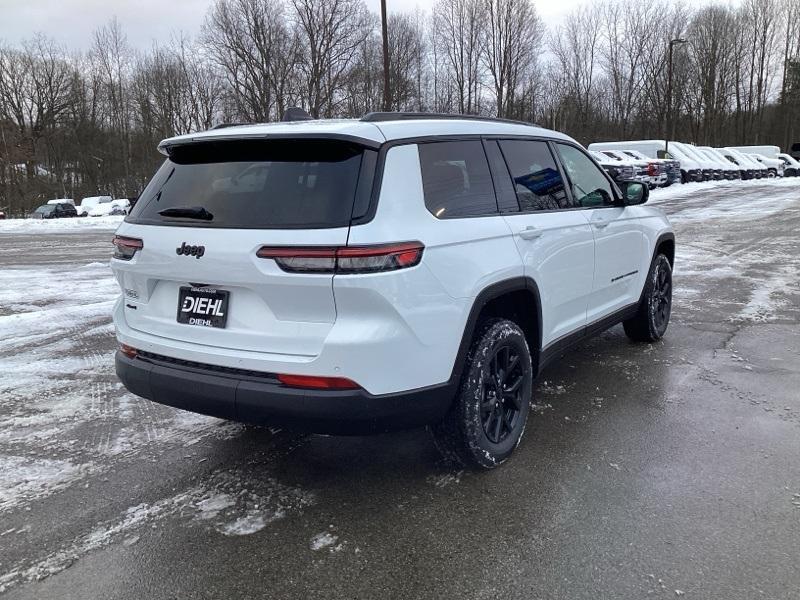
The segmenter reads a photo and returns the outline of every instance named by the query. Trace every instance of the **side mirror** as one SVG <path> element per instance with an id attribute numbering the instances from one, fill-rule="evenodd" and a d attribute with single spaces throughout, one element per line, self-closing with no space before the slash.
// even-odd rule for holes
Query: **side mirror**
<path id="1" fill-rule="evenodd" d="M 649 187 L 641 182 L 628 181 L 626 182 L 621 182 L 620 185 L 623 196 L 623 204 L 627 206 L 644 204 L 649 199 Z"/>

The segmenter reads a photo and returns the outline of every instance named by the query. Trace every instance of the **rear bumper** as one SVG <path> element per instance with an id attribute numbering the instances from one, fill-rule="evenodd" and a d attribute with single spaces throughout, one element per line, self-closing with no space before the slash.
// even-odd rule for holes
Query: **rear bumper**
<path id="1" fill-rule="evenodd" d="M 339 435 L 357 435 L 407 429 L 435 423 L 444 416 L 454 396 L 455 390 L 449 383 L 405 392 L 373 396 L 363 390 L 308 390 L 286 387 L 268 375 L 223 372 L 210 366 L 173 364 L 155 359 L 139 357 L 132 359 L 117 351 L 115 359 L 116 373 L 127 389 L 134 394 L 155 402 L 198 413 L 241 422 L 278 426 L 300 431 Z"/>

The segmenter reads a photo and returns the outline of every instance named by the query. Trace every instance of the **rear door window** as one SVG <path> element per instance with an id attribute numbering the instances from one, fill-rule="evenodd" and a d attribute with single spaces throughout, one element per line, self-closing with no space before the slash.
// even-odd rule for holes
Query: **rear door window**
<path id="1" fill-rule="evenodd" d="M 464 140 L 443 142 L 423 143 L 418 146 L 425 202 L 427 209 L 436 217 L 441 219 L 498 214 L 498 209 L 489 168 L 481 140 Z"/>
<path id="2" fill-rule="evenodd" d="M 352 217 L 356 194 L 369 192 L 358 185 L 360 176 L 371 180 L 373 173 L 366 173 L 370 168 L 374 169 L 374 160 L 363 161 L 369 165 L 362 171 L 362 163 L 365 153 L 375 153 L 352 143 L 331 140 L 229 140 L 216 142 L 206 142 L 174 147 L 170 155 L 140 196 L 128 220 L 135 223 L 148 224 L 250 229 L 261 228 L 329 228 L 349 226 Z"/>
<path id="3" fill-rule="evenodd" d="M 521 211 L 525 212 L 545 210 L 555 210 L 571 208 L 562 177 L 554 158 L 546 142 L 525 140 L 501 140 L 499 144 L 506 162 L 514 184 Z"/>

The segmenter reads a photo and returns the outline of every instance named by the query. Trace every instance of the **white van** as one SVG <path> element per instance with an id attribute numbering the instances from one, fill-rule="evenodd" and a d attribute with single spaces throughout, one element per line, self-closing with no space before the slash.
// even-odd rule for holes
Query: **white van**
<path id="1" fill-rule="evenodd" d="M 746 154 L 758 154 L 771 159 L 777 159 L 781 149 L 777 146 L 767 145 L 762 145 L 758 146 L 754 145 L 752 146 L 748 146 L 730 147 L 732 148 Z"/>
<path id="2" fill-rule="evenodd" d="M 636 141 L 599 142 L 588 145 L 589 150 L 600 151 L 605 149 L 614 150 L 635 150 L 651 158 L 659 158 L 672 159 L 680 161 L 682 183 L 693 181 L 703 181 L 702 167 L 696 159 L 682 151 L 670 141 L 668 150 L 665 150 L 665 140 L 638 140 Z"/>

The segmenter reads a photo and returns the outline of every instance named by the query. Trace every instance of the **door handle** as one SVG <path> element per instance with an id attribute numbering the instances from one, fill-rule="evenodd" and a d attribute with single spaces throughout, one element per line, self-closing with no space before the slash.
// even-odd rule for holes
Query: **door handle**
<path id="1" fill-rule="evenodd" d="M 527 226 L 520 231 L 519 236 L 523 239 L 528 240 L 532 240 L 540 237 L 543 232 L 537 228 L 533 226 Z"/>
<path id="2" fill-rule="evenodd" d="M 596 228 L 601 229 L 602 229 L 608 226 L 609 222 L 610 221 L 604 220 L 594 220 L 596 221 L 592 221 L 592 223 Z"/>

